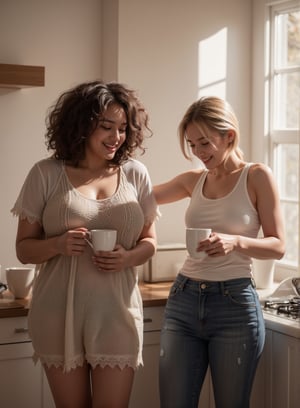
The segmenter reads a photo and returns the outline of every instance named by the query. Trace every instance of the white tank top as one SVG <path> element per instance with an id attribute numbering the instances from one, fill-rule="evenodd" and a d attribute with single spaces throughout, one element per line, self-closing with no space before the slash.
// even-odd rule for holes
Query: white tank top
<path id="1" fill-rule="evenodd" d="M 247 163 L 243 169 L 237 182 L 232 191 L 224 197 L 216 199 L 205 198 L 202 192 L 204 183 L 208 173 L 207 169 L 202 172 L 193 191 L 189 205 L 186 212 L 185 219 L 186 227 L 211 228 L 214 232 L 251 237 L 257 237 L 260 226 L 258 214 L 251 201 L 248 193 L 247 184 L 247 176 L 251 163 Z M 235 251 L 227 255 L 213 258 L 206 255 L 203 259 L 197 259 L 187 256 L 180 273 L 193 279 L 200 280 L 221 281 L 245 277 L 252 277 L 251 269 L 252 261 L 250 257 Z"/>

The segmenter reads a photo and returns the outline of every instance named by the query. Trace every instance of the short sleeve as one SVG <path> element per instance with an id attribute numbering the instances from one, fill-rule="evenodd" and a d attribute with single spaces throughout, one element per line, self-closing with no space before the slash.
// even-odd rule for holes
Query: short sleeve
<path id="1" fill-rule="evenodd" d="M 51 189 L 51 182 L 54 178 L 54 174 L 53 169 L 58 167 L 54 159 L 44 159 L 34 165 L 29 172 L 25 180 L 18 197 L 11 211 L 12 215 L 18 216 L 22 219 L 27 219 L 30 223 L 39 222 L 42 226 L 42 217 L 47 198 L 49 197 Z M 56 181 L 57 179 L 57 173 L 56 175 Z"/>
<path id="2" fill-rule="evenodd" d="M 140 205 L 144 214 L 145 220 L 145 225 L 148 225 L 152 223 L 158 218 L 160 217 L 160 211 L 154 196 L 151 180 L 147 169 L 145 165 L 137 160 L 133 159 L 129 159 L 123 166 L 123 169 L 128 181 L 128 182 L 132 184 L 136 192 L 137 198 Z"/>

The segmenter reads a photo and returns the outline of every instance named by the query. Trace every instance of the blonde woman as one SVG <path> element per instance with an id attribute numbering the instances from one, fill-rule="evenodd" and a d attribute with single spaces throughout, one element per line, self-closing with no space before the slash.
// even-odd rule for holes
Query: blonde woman
<path id="1" fill-rule="evenodd" d="M 277 189 L 269 167 L 262 164 L 254 164 L 246 162 L 239 147 L 239 128 L 238 121 L 230 105 L 224 100 L 214 97 L 203 97 L 189 107 L 179 126 L 180 144 L 185 157 L 190 158 L 190 152 L 201 160 L 205 168 L 188 171 L 163 184 L 153 187 L 158 204 L 164 204 L 191 197 L 185 216 L 186 227 L 212 228 L 210 237 L 199 242 L 197 251 L 205 251 L 206 255 L 203 259 L 187 257 L 171 289 L 167 303 L 161 339 L 160 382 L 161 408 L 197 408 L 199 396 L 208 366 L 210 367 L 215 398 L 216 408 L 247 408 L 257 365 L 264 345 L 265 331 L 262 313 L 251 272 L 252 258 L 269 259 L 279 259 L 283 256 L 285 248 L 284 231 Z M 261 226 L 264 237 L 257 237 Z"/>

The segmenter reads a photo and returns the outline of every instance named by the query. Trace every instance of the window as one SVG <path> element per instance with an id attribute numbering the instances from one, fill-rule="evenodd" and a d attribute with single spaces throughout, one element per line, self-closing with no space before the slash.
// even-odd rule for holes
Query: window
<path id="1" fill-rule="evenodd" d="M 270 8 L 270 44 L 269 73 L 270 86 L 269 91 L 269 122 L 270 158 L 274 173 L 278 183 L 281 202 L 285 223 L 287 244 L 285 257 L 277 263 L 277 268 L 283 278 L 287 276 L 300 274 L 300 241 L 299 237 L 300 231 L 300 218 L 299 214 L 300 202 L 300 171 L 299 167 L 300 157 L 300 5 L 298 0 L 282 2 Z"/>

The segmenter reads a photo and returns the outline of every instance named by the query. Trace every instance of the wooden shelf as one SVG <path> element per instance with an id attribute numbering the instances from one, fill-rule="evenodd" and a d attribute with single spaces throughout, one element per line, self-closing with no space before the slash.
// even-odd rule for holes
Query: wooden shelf
<path id="1" fill-rule="evenodd" d="M 41 87 L 45 85 L 45 68 L 41 66 L 16 65 L 14 64 L 0 64 L 0 87 L 18 88 L 29 87 Z"/>

